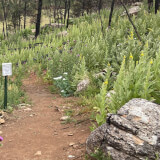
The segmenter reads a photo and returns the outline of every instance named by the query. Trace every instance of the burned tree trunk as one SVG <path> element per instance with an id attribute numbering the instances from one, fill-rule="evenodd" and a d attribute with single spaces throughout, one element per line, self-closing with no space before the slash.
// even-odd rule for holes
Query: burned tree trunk
<path id="1" fill-rule="evenodd" d="M 109 21 L 108 28 L 110 28 L 111 24 L 112 16 L 114 8 L 115 0 L 112 0 L 111 9 L 109 17 Z"/>
<path id="2" fill-rule="evenodd" d="M 100 15 L 100 12 L 102 8 L 102 0 L 99 0 L 98 9 Z"/>
<path id="3" fill-rule="evenodd" d="M 66 21 L 67 9 L 67 0 L 65 0 L 65 5 L 64 18 L 64 25 Z"/>
<path id="4" fill-rule="evenodd" d="M 42 0 L 39 0 L 38 3 L 38 11 L 36 25 L 36 29 L 35 38 L 37 38 L 38 34 L 39 36 L 40 30 L 41 18 L 42 4 Z"/>
<path id="5" fill-rule="evenodd" d="M 26 21 L 27 9 L 27 1 L 25 1 L 24 8 L 24 30 L 26 27 Z"/>
<path id="6" fill-rule="evenodd" d="M 155 0 L 155 14 L 156 14 L 159 8 L 159 0 Z"/>
<path id="7" fill-rule="evenodd" d="M 19 0 L 19 5 L 18 18 L 19 16 L 18 21 L 19 19 L 18 23 L 19 31 L 21 28 L 21 0 Z"/>
<path id="8" fill-rule="evenodd" d="M 4 22 L 3 23 L 3 31 L 4 39 L 6 36 L 5 35 L 5 31 Z"/>
<path id="9" fill-rule="evenodd" d="M 125 10 L 129 20 L 131 23 L 133 27 L 138 38 L 142 43 L 142 40 L 138 32 L 136 27 L 133 22 L 128 12 L 126 7 L 122 1 L 120 0 L 121 5 L 122 5 Z"/>
<path id="10" fill-rule="evenodd" d="M 85 0 L 83 0 L 82 5 L 82 17 L 84 15 L 85 5 Z"/>
<path id="11" fill-rule="evenodd" d="M 3 13 L 6 26 L 6 34 L 8 37 L 8 30 L 7 19 L 6 8 L 5 10 L 4 0 L 1 1 L 2 5 Z"/>
<path id="12" fill-rule="evenodd" d="M 150 11 L 153 6 L 153 0 L 148 0 L 148 11 Z"/>
<path id="13" fill-rule="evenodd" d="M 54 22 L 56 22 L 56 16 L 57 4 L 57 0 L 55 0 L 54 3 Z"/>
<path id="14" fill-rule="evenodd" d="M 69 22 L 70 14 L 70 0 L 68 0 L 68 15 L 67 20 L 67 24 L 66 28 L 70 27 L 69 26 Z"/>

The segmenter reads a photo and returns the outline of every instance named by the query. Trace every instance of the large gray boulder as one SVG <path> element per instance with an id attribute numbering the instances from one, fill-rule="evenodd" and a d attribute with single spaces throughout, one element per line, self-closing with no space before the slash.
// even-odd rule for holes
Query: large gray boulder
<path id="1" fill-rule="evenodd" d="M 141 8 L 138 6 L 135 6 L 131 7 L 128 11 L 129 15 L 137 15 L 140 10 L 141 12 Z M 127 14 L 125 10 L 122 14 L 122 16 L 128 15 Z"/>
<path id="2" fill-rule="evenodd" d="M 160 154 L 160 106 L 147 100 L 141 99 L 136 98 L 131 100 L 127 103 L 120 109 L 118 110 L 117 114 L 107 114 L 107 122 L 95 130 L 91 134 L 88 138 L 86 143 L 86 147 L 88 154 L 94 153 L 96 149 L 102 150 L 106 155 L 109 153 L 113 160 L 146 160 L 147 157 L 150 160 L 155 160 L 156 154 Z"/>

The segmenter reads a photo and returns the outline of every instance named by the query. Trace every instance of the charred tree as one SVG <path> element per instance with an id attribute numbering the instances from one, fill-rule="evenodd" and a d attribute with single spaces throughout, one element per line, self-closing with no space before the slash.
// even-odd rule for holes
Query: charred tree
<path id="1" fill-rule="evenodd" d="M 102 8 L 102 0 L 99 0 L 98 9 L 100 15 L 100 12 Z"/>
<path id="2" fill-rule="evenodd" d="M 134 29 L 136 34 L 137 34 L 138 39 L 142 42 L 142 40 L 137 30 L 137 29 L 129 15 L 128 11 L 126 7 L 122 1 L 120 0 L 121 5 L 123 6 L 129 19 L 129 20 L 131 23 Z"/>
<path id="3" fill-rule="evenodd" d="M 153 6 L 153 0 L 148 0 L 148 9 L 149 13 L 150 11 Z"/>
<path id="4" fill-rule="evenodd" d="M 67 13 L 68 11 L 67 23 L 66 28 L 70 27 L 69 26 L 69 22 L 70 14 L 70 0 L 68 0 L 68 8 Z"/>
<path id="5" fill-rule="evenodd" d="M 159 0 L 155 0 L 155 14 L 156 14 L 159 8 Z"/>
<path id="6" fill-rule="evenodd" d="M 67 9 L 67 0 L 65 0 L 65 5 L 64 18 L 64 25 L 66 21 Z"/>
<path id="7" fill-rule="evenodd" d="M 82 17 L 84 15 L 85 5 L 85 0 L 83 0 L 82 3 Z"/>
<path id="8" fill-rule="evenodd" d="M 7 19 L 7 15 L 4 3 L 4 0 L 1 1 L 2 5 L 3 13 L 5 24 L 6 28 L 5 26 L 6 30 L 6 34 L 8 38 L 8 28 Z"/>
<path id="9" fill-rule="evenodd" d="M 110 13 L 109 17 L 109 21 L 108 28 L 112 27 L 111 26 L 112 16 L 114 8 L 115 0 L 112 0 Z"/>
<path id="10" fill-rule="evenodd" d="M 25 1 L 24 4 L 24 30 L 26 27 L 26 21 L 27 9 L 27 1 Z"/>
<path id="11" fill-rule="evenodd" d="M 3 23 L 3 31 L 4 39 L 6 37 L 5 32 L 4 21 Z"/>
<path id="12" fill-rule="evenodd" d="M 57 5 L 57 0 L 54 0 L 54 22 L 56 22 L 56 17 Z"/>
<path id="13" fill-rule="evenodd" d="M 19 16 L 18 21 L 19 19 L 18 23 L 19 31 L 21 28 L 21 10 L 22 12 L 21 7 L 21 0 L 19 0 L 19 5 L 18 18 Z"/>
<path id="14" fill-rule="evenodd" d="M 44 0 L 39 0 L 38 3 L 38 11 L 36 23 L 36 30 L 35 37 L 36 39 L 39 34 L 40 32 L 41 16 L 42 6 L 42 1 Z"/>

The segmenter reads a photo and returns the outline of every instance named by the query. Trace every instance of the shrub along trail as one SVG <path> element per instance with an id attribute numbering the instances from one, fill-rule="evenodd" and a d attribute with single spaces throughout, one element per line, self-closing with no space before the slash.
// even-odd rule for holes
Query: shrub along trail
<path id="1" fill-rule="evenodd" d="M 83 115 L 75 117 L 79 119 L 79 121 L 65 124 L 62 124 L 62 120 L 61 122 L 60 119 L 65 113 L 63 110 L 67 107 L 73 108 L 77 111 L 76 103 L 77 99 L 72 97 L 70 98 L 63 98 L 58 95 L 51 94 L 48 90 L 48 85 L 43 84 L 34 74 L 31 74 L 30 77 L 23 82 L 24 88 L 32 103 L 32 107 L 23 107 L 14 111 L 11 115 L 8 116 L 8 119 L 4 125 L 0 125 L 0 131 L 2 131 L 1 135 L 4 139 L 2 143 L 4 145 L 0 149 L 0 159 L 3 160 L 65 160 L 70 159 L 83 160 L 85 156 L 85 143 L 86 139 L 90 132 L 89 127 L 90 126 L 89 121 L 83 121 L 86 117 Z"/>

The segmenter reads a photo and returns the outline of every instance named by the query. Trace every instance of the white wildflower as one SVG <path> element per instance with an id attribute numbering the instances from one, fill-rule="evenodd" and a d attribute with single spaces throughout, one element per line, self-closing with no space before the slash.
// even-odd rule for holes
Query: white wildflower
<path id="1" fill-rule="evenodd" d="M 63 73 L 64 75 L 68 75 L 68 73 L 66 72 Z"/>
<path id="2" fill-rule="evenodd" d="M 64 93 L 64 90 L 61 90 L 61 93 Z"/>
<path id="3" fill-rule="evenodd" d="M 66 80 L 64 77 L 63 80 Z"/>
<path id="4" fill-rule="evenodd" d="M 57 77 L 53 78 L 54 80 L 58 80 L 62 79 L 62 76 Z"/>

